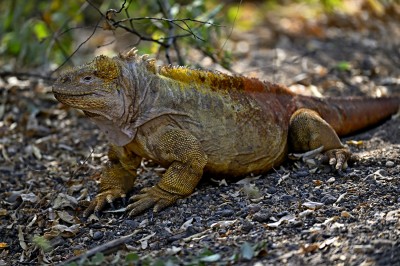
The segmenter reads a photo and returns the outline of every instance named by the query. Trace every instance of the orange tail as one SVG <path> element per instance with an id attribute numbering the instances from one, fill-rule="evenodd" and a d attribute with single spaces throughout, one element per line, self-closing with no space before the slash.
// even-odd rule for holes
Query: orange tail
<path id="1" fill-rule="evenodd" d="M 400 105 L 400 97 L 365 98 L 359 97 L 345 98 L 328 98 L 324 99 L 310 98 L 307 99 L 302 97 L 299 101 L 300 106 L 303 107 L 315 110 L 333 127 L 339 136 L 344 136 L 374 125 L 388 118 L 393 114 L 399 111 Z"/>

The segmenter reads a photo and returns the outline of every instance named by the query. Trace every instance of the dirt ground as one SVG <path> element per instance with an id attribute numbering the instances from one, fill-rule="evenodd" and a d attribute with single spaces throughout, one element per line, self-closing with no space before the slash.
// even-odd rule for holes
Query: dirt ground
<path id="1" fill-rule="evenodd" d="M 134 218 L 124 215 L 121 202 L 116 202 L 116 212 L 109 208 L 99 217 L 92 216 L 87 220 L 82 220 L 82 212 L 88 199 L 96 195 L 99 170 L 106 161 L 107 139 L 82 113 L 57 103 L 51 92 L 51 86 L 39 80 L 22 81 L 9 76 L 0 81 L 0 265 L 27 265 L 68 263 L 68 259 L 85 254 L 92 249 L 107 243 L 104 249 L 98 249 L 105 257 L 99 254 L 83 263 L 84 255 L 75 261 L 87 265 L 117 264 L 154 265 L 172 265 L 176 264 L 199 265 L 400 265 L 400 116 L 394 116 L 378 126 L 343 139 L 360 159 L 348 167 L 342 176 L 300 161 L 288 161 L 279 168 L 260 176 L 250 176 L 239 182 L 227 182 L 204 178 L 194 194 L 162 212 L 155 214 L 148 212 Z M 233 32 L 231 46 L 237 59 L 233 67 L 234 72 L 284 83 L 297 92 L 316 96 L 383 95 L 400 95 L 400 15 L 395 13 L 386 19 L 370 17 L 367 23 L 359 18 L 329 19 L 322 22 L 306 24 L 306 31 L 299 33 L 271 18 L 250 32 Z M 144 162 L 133 194 L 156 183 L 163 169 L 148 162 Z"/>

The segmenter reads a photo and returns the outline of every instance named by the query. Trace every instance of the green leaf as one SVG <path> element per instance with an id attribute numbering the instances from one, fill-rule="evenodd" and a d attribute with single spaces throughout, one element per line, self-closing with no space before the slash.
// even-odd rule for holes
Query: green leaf
<path id="1" fill-rule="evenodd" d="M 49 35 L 49 33 L 46 25 L 45 22 L 41 21 L 37 21 L 34 23 L 33 30 L 38 40 L 40 41 L 48 37 Z"/>
<path id="2" fill-rule="evenodd" d="M 247 242 L 244 242 L 241 246 L 240 248 L 241 252 L 241 256 L 243 259 L 250 260 L 254 257 L 254 250 L 252 246 Z"/>
<path id="3" fill-rule="evenodd" d="M 103 253 L 97 253 L 92 257 L 91 262 L 92 264 L 97 265 L 102 265 L 103 261 L 104 263 L 105 257 Z"/>
<path id="4" fill-rule="evenodd" d="M 0 47 L 0 52 L 5 52 L 5 51 L 13 55 L 18 55 L 21 50 L 21 43 L 18 39 L 18 37 L 16 33 L 14 32 L 8 32 L 10 33 L 6 33 L 1 40 Z"/>
<path id="5" fill-rule="evenodd" d="M 49 241 L 45 238 L 43 236 L 35 235 L 32 240 L 32 242 L 36 244 L 38 246 L 44 251 L 48 251 L 52 249 L 52 247 Z"/>
<path id="6" fill-rule="evenodd" d="M 136 253 L 130 253 L 126 255 L 125 260 L 127 262 L 135 262 L 139 261 L 139 255 Z"/>
<path id="7" fill-rule="evenodd" d="M 342 61 L 337 64 L 337 69 L 341 71 L 347 71 L 351 69 L 351 64 L 349 62 L 345 61 Z"/>

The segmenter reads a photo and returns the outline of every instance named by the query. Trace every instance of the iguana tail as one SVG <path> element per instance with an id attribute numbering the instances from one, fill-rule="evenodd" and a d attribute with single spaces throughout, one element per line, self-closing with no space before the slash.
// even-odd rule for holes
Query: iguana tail
<path id="1" fill-rule="evenodd" d="M 318 112 L 324 120 L 325 120 L 332 126 L 339 136 L 347 135 L 372 126 L 388 118 L 393 114 L 400 111 L 400 97 L 392 97 L 370 98 L 361 97 L 343 98 L 327 98 L 325 99 L 300 97 L 296 104 L 298 108 L 306 108 L 314 110 Z"/>

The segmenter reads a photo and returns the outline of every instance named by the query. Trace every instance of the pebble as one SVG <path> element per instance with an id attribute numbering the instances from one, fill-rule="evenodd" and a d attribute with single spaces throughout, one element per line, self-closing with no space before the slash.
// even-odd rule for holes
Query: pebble
<path id="1" fill-rule="evenodd" d="M 250 232 L 253 229 L 254 225 L 254 224 L 249 221 L 245 220 L 244 220 L 242 225 L 241 230 L 245 232 L 246 233 Z"/>
<path id="2" fill-rule="evenodd" d="M 276 188 L 271 186 L 272 187 L 270 187 L 265 191 L 270 194 L 274 194 L 278 191 L 277 190 Z"/>
<path id="3" fill-rule="evenodd" d="M 249 204 L 248 207 L 249 210 L 253 212 L 257 212 L 261 210 L 263 208 L 259 205 L 261 204 Z"/>
<path id="4" fill-rule="evenodd" d="M 335 181 L 335 179 L 336 178 L 332 177 L 328 179 L 327 182 L 328 183 L 334 183 Z"/>
<path id="5" fill-rule="evenodd" d="M 337 198 L 329 194 L 326 194 L 326 195 L 322 197 L 321 202 L 325 204 L 325 205 L 329 205 L 335 203 L 337 199 L 335 199 Z"/>
<path id="6" fill-rule="evenodd" d="M 95 231 L 97 232 L 94 232 L 93 237 L 92 236 L 93 240 L 97 240 L 95 241 L 102 239 L 104 235 L 103 232 L 99 231 Z"/>
<path id="7" fill-rule="evenodd" d="M 77 246 L 72 246 L 71 249 L 74 250 L 84 250 L 84 247 L 81 245 L 75 245 Z"/>
<path id="8" fill-rule="evenodd" d="M 127 219 L 129 220 L 125 220 L 124 223 L 131 228 L 135 228 L 139 227 L 139 222 L 133 220 Z"/>
<path id="9" fill-rule="evenodd" d="M 253 220 L 261 223 L 266 222 L 270 219 L 271 215 L 271 213 L 262 210 L 258 212 L 253 215 Z"/>
<path id="10" fill-rule="evenodd" d="M 396 164 L 394 162 L 389 160 L 389 161 L 386 162 L 385 166 L 390 168 L 394 166 Z"/>
<path id="11" fill-rule="evenodd" d="M 289 212 L 287 211 L 281 211 L 283 212 L 279 212 L 276 216 L 279 218 L 280 218 L 289 214 Z"/>
<path id="12" fill-rule="evenodd" d="M 185 232 L 186 237 L 188 237 L 197 233 L 199 232 L 192 226 L 188 226 Z"/>
<path id="13" fill-rule="evenodd" d="M 284 195 L 281 197 L 281 201 L 284 202 L 289 202 L 296 201 L 296 198 L 290 195 Z"/>
<path id="14" fill-rule="evenodd" d="M 305 177 L 309 176 L 309 172 L 308 170 L 304 170 L 302 171 L 298 171 L 293 174 L 294 177 L 297 178 Z"/>
<path id="15" fill-rule="evenodd" d="M 225 210 L 220 210 L 215 213 L 217 215 L 221 215 L 219 216 L 226 217 L 233 216 L 235 212 L 231 209 L 223 209 Z"/>

